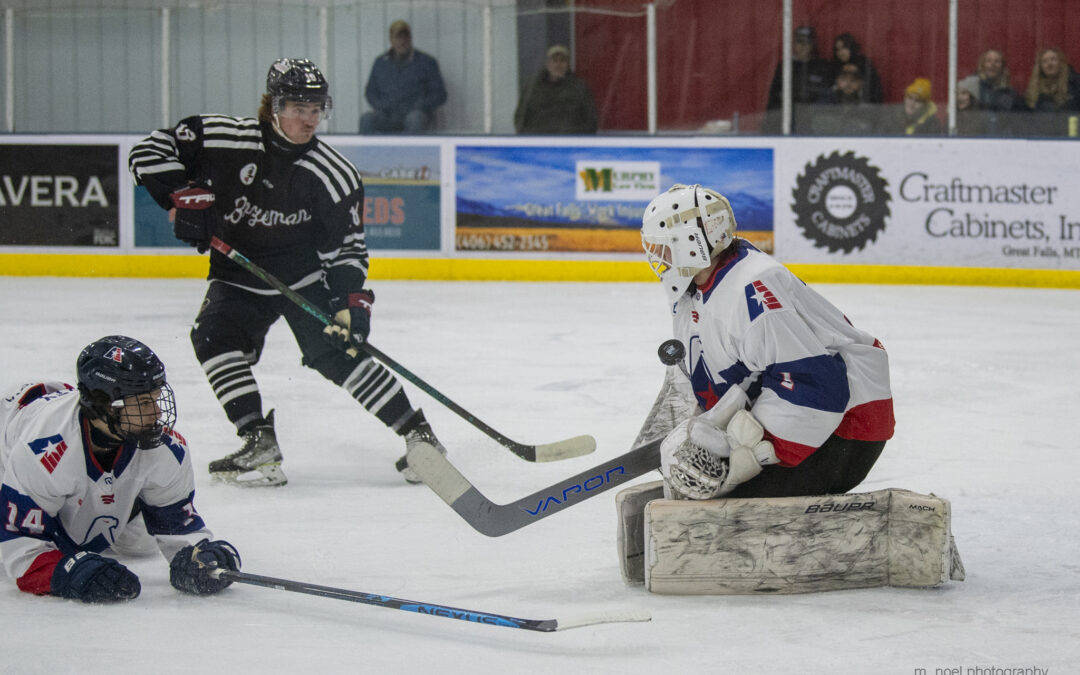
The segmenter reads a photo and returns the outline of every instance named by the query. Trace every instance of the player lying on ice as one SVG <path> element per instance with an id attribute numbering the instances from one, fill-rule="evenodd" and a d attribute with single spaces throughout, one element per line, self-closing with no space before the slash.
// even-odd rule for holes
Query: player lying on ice
<path id="1" fill-rule="evenodd" d="M 721 497 L 783 497 L 845 493 L 863 480 L 893 434 L 894 422 L 887 353 L 874 337 L 854 327 L 840 311 L 775 260 L 735 234 L 736 221 L 728 200 L 716 191 L 699 186 L 676 185 L 646 206 L 641 236 L 650 263 L 671 301 L 675 337 L 686 347 L 681 376 L 671 367 L 664 388 L 636 444 L 666 435 L 660 450 L 666 498 L 706 500 Z"/>
<path id="2" fill-rule="evenodd" d="M 164 365 L 145 344 L 125 336 L 108 336 L 88 345 L 77 358 L 77 389 L 61 382 L 27 383 L 0 401 L 0 503 L 6 527 L 0 528 L 0 550 L 7 573 L 23 591 L 40 595 L 50 594 L 90 603 L 130 600 L 140 595 L 140 579 L 119 561 L 101 554 L 137 548 L 139 533 L 147 542 L 151 534 L 159 550 L 170 563 L 170 582 L 178 590 L 199 595 L 218 593 L 232 582 L 210 576 L 215 569 L 239 570 L 241 560 L 233 545 L 215 539 L 194 507 L 194 476 L 186 441 L 173 429 L 176 413 L 173 391 L 167 382 Z"/>

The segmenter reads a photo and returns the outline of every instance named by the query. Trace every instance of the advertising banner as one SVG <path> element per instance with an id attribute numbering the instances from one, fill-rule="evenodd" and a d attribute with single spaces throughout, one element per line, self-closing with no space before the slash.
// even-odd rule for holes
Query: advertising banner
<path id="1" fill-rule="evenodd" d="M 767 148 L 632 147 L 621 144 L 585 147 L 530 146 L 526 147 L 458 146 L 456 156 L 456 249 L 462 251 L 535 252 L 551 251 L 640 253 L 640 231 L 643 209 L 652 198 L 677 183 L 689 184 L 702 183 L 723 193 L 732 203 L 741 234 L 768 252 L 773 250 L 773 149 Z"/>
<path id="2" fill-rule="evenodd" d="M 441 150 L 438 145 L 364 145 L 360 146 L 334 146 L 346 157 L 355 164 L 362 176 L 365 188 L 365 204 L 363 218 L 367 245 L 374 250 L 415 250 L 436 251 L 440 249 L 440 199 L 440 166 Z"/>
<path id="3" fill-rule="evenodd" d="M 1072 184 L 1079 146 L 1067 143 L 1014 140 L 851 139 L 791 140 L 778 161 L 777 198 L 791 201 L 777 213 L 777 256 L 785 262 L 1056 269 L 1080 271 L 1080 193 Z"/>
<path id="4" fill-rule="evenodd" d="M 118 149 L 117 145 L 66 145 L 0 144 L 0 246 L 48 246 L 119 247 L 120 230 L 117 169 Z"/>

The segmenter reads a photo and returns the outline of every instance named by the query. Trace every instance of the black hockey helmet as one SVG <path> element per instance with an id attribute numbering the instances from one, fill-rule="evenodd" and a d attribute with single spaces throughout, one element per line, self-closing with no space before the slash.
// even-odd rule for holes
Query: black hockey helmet
<path id="1" fill-rule="evenodd" d="M 165 427 L 171 427 L 175 423 L 176 411 L 174 395 L 167 382 L 164 364 L 147 345 L 130 337 L 114 335 L 101 338 L 85 347 L 77 359 L 77 381 L 81 404 L 90 416 L 104 421 L 113 435 L 124 440 L 135 440 L 141 448 L 154 447 Z M 153 405 L 137 406 L 125 405 L 125 397 L 153 394 Z"/>
<path id="2" fill-rule="evenodd" d="M 328 82 L 317 66 L 308 59 L 282 58 L 277 60 L 271 65 L 267 77 L 266 88 L 274 103 L 274 113 L 280 112 L 283 101 L 296 101 L 321 104 L 324 115 L 326 117 L 332 108 L 332 99 L 330 95 Z"/>

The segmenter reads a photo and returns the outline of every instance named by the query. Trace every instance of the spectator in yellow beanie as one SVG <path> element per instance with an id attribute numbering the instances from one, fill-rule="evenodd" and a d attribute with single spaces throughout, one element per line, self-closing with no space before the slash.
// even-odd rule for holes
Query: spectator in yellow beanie
<path id="1" fill-rule="evenodd" d="M 903 104 L 891 113 L 884 116 L 880 133 L 894 135 L 941 135 L 943 128 L 941 122 L 937 115 L 937 107 L 931 99 L 932 85 L 928 79 L 919 77 L 906 87 Z"/>

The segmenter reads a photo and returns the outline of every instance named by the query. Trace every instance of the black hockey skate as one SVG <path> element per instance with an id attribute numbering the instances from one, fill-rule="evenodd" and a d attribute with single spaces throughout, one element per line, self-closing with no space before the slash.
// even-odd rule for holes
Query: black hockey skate
<path id="1" fill-rule="evenodd" d="M 209 464 L 209 472 L 214 481 L 227 483 L 244 487 L 272 487 L 285 485 L 287 480 L 281 468 L 282 454 L 276 440 L 274 428 L 274 413 L 272 409 L 267 415 L 264 422 L 254 427 L 242 436 L 244 442 L 239 450 L 221 459 L 213 461 Z"/>
<path id="2" fill-rule="evenodd" d="M 447 453 L 446 449 L 437 438 L 424 416 L 422 410 L 417 410 L 402 426 L 399 433 L 405 438 L 407 452 L 419 443 L 426 443 L 431 445 L 444 455 Z M 408 464 L 406 454 L 397 460 L 395 467 L 409 484 L 422 484 L 422 480 Z"/>

